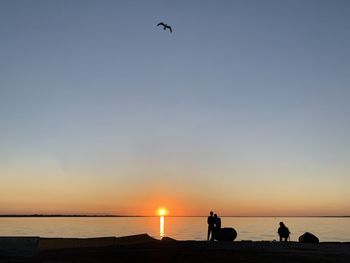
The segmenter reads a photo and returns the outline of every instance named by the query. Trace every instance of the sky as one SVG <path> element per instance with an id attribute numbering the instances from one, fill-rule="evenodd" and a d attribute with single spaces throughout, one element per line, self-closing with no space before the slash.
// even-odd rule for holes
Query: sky
<path id="1" fill-rule="evenodd" d="M 2 0 L 0 4 L 0 214 L 24 214 L 33 213 L 151 215 L 160 207 L 166 208 L 170 215 L 206 215 L 212 209 L 220 215 L 254 216 L 283 215 L 350 215 L 350 74 L 350 1 L 304 1 L 300 0 L 272 1 L 182 1 L 92 1 L 42 0 L 30 1 Z M 156 26 L 161 20 L 173 27 L 173 34 Z"/>

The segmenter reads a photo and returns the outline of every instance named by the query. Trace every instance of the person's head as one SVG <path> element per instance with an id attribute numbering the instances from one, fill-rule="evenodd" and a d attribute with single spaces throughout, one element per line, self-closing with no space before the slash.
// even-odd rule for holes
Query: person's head
<path id="1" fill-rule="evenodd" d="M 213 216 L 213 211 L 210 211 L 210 216 Z"/>
<path id="2" fill-rule="evenodd" d="M 214 217 L 217 218 L 217 214 L 214 214 Z"/>
<path id="3" fill-rule="evenodd" d="M 284 226 L 284 223 L 282 222 L 280 222 L 280 226 Z"/>

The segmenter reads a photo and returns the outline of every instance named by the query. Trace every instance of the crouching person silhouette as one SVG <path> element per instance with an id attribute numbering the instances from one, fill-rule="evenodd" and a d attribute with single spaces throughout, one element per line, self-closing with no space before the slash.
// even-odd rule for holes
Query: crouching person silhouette
<path id="1" fill-rule="evenodd" d="M 280 227 L 278 229 L 278 233 L 280 238 L 280 242 L 284 239 L 286 243 L 290 237 L 290 233 L 289 229 L 285 226 L 283 222 L 280 222 Z"/>

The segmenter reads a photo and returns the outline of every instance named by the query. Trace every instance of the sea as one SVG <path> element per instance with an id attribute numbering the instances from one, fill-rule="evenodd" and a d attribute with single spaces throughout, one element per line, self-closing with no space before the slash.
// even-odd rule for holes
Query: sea
<path id="1" fill-rule="evenodd" d="M 145 233 L 157 239 L 167 236 L 179 240 L 206 240 L 207 236 L 207 217 L 173 217 L 167 216 L 165 217 L 8 217 L 0 218 L 0 236 L 29 236 L 52 237 L 74 237 L 81 238 L 96 237 L 125 236 Z M 222 227 L 233 227 L 238 233 L 236 240 L 269 241 L 278 240 L 277 230 L 279 226 L 279 222 L 285 222 L 291 233 L 291 241 L 297 241 L 299 236 L 306 232 L 310 232 L 314 234 L 319 238 L 321 242 L 350 242 L 350 217 L 221 217 Z"/>

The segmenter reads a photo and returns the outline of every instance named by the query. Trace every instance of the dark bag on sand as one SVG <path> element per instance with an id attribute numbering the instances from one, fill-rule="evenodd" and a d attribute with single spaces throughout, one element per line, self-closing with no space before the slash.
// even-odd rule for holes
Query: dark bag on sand
<path id="1" fill-rule="evenodd" d="M 232 228 L 219 228 L 221 229 L 216 229 L 214 232 L 214 239 L 218 241 L 234 241 L 237 236 L 237 232 Z"/>
<path id="2" fill-rule="evenodd" d="M 305 232 L 304 234 L 299 237 L 299 242 L 302 243 L 319 243 L 319 239 L 314 235 L 308 232 Z"/>

